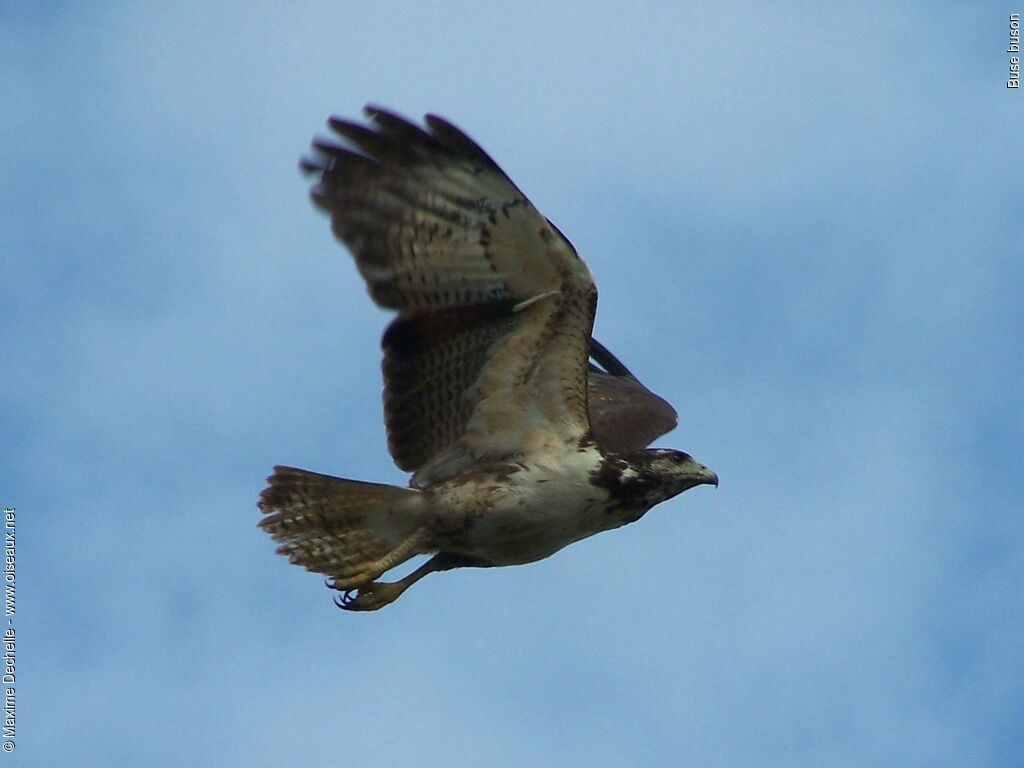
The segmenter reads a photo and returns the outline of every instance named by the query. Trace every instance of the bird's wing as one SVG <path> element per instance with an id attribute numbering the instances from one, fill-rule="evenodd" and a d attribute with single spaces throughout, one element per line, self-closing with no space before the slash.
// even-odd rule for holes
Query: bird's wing
<path id="1" fill-rule="evenodd" d="M 416 472 L 415 482 L 422 485 L 455 475 L 479 462 L 525 455 L 553 441 L 577 440 L 588 432 L 586 380 L 589 338 L 596 306 L 596 289 L 588 270 L 569 242 L 531 203 L 482 149 L 453 125 L 436 116 L 426 115 L 426 131 L 384 110 L 368 107 L 369 126 L 331 117 L 329 124 L 349 145 L 314 140 L 314 156 L 302 164 L 320 177 L 311 194 L 316 204 L 330 213 L 334 233 L 351 251 L 375 303 L 400 311 L 383 336 L 384 403 L 389 448 L 398 467 Z"/>
<path id="2" fill-rule="evenodd" d="M 591 339 L 590 355 L 601 367 L 590 365 L 588 377 L 588 404 L 590 423 L 593 438 L 604 451 L 625 454 L 643 449 L 656 438 L 677 426 L 677 413 L 669 403 L 646 388 L 614 355 L 595 339 Z"/>

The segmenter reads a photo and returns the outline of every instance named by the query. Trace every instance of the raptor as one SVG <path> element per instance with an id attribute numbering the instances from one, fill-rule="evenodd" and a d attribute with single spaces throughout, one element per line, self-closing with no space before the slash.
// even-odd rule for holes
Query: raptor
<path id="1" fill-rule="evenodd" d="M 327 576 L 341 609 L 373 611 L 390 603 L 424 575 L 453 568 L 507 566 L 538 561 L 579 540 L 636 521 L 657 504 L 701 484 L 719 484 L 716 474 L 682 451 L 645 447 L 677 424 L 674 408 L 643 386 L 617 358 L 591 337 L 598 293 L 588 268 L 562 233 L 538 211 L 492 159 L 462 131 L 438 116 L 426 115 L 424 128 L 380 108 L 366 107 L 367 123 L 331 118 L 328 124 L 344 142 L 317 139 L 301 166 L 317 180 L 311 192 L 314 203 L 329 214 L 334 233 L 349 249 L 375 303 L 398 312 L 383 336 L 384 415 L 390 452 L 398 468 L 413 473 L 408 487 L 356 481 L 283 466 L 276 467 L 259 499 L 263 527 L 291 562 Z M 401 579 L 381 582 L 383 574 L 420 554 L 432 557 Z"/>

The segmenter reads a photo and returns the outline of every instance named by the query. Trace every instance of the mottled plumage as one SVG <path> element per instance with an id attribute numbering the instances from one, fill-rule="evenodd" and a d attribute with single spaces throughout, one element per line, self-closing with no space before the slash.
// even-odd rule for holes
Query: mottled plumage
<path id="1" fill-rule="evenodd" d="M 699 483 L 718 483 L 714 474 L 681 452 L 643 450 L 652 439 L 675 426 L 675 410 L 643 386 L 612 354 L 590 338 L 598 294 L 588 269 L 566 238 L 539 212 L 482 149 L 450 123 L 428 114 L 425 130 L 381 109 L 367 108 L 372 127 L 332 117 L 329 124 L 349 145 L 315 140 L 315 154 L 302 165 L 319 179 L 312 191 L 313 202 L 330 214 L 333 231 L 351 252 L 375 302 L 399 312 L 383 336 L 384 409 L 389 449 L 398 467 L 413 473 L 409 489 L 363 483 L 278 466 L 260 500 L 264 527 L 292 562 L 329 576 L 345 608 L 370 611 L 388 603 L 426 573 L 466 565 L 484 566 L 517 564 L 543 558 L 575 540 L 636 520 L 652 505 Z M 437 553 L 428 563 L 393 585 L 375 582 L 383 572 L 421 553 Z"/>

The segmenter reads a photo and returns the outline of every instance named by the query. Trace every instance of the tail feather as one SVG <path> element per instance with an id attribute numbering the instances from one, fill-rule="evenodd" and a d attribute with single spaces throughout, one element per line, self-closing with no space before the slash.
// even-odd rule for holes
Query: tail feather
<path id="1" fill-rule="evenodd" d="M 258 507 L 266 516 L 259 524 L 275 541 L 281 542 L 277 552 L 288 557 L 290 562 L 332 577 L 343 577 L 358 573 L 365 564 L 383 557 L 418 529 L 417 512 L 421 500 L 420 492 L 414 489 L 344 479 L 279 465 L 267 480 L 268 485 L 261 493 Z"/>

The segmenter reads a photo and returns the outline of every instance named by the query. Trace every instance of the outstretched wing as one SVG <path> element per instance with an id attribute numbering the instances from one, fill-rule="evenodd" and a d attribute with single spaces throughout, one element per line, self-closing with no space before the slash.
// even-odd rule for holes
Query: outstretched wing
<path id="1" fill-rule="evenodd" d="M 643 449 L 656 438 L 677 426 L 677 413 L 669 403 L 646 388 L 614 355 L 595 339 L 591 339 L 590 355 L 603 369 L 591 364 L 588 376 L 588 407 L 592 437 L 604 451 L 625 454 Z"/>
<path id="2" fill-rule="evenodd" d="M 457 474 L 477 462 L 525 455 L 553 441 L 578 440 L 588 432 L 586 377 L 589 339 L 596 305 L 596 288 L 584 263 L 561 233 L 538 212 L 491 158 L 460 130 L 437 116 L 425 116 L 427 131 L 381 109 L 365 109 L 372 127 L 331 117 L 329 124 L 350 146 L 315 140 L 315 156 L 302 164 L 320 177 L 311 194 L 316 204 L 330 213 L 334 233 L 350 249 L 376 303 L 400 311 L 383 336 L 384 403 L 389 449 L 398 467 L 416 472 L 415 483 L 424 484 Z"/>

